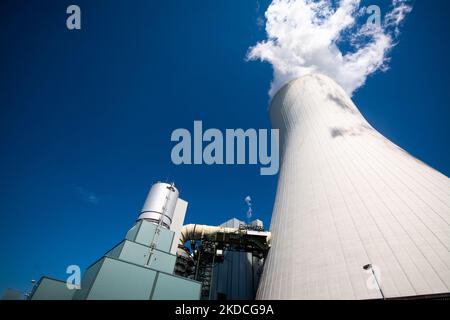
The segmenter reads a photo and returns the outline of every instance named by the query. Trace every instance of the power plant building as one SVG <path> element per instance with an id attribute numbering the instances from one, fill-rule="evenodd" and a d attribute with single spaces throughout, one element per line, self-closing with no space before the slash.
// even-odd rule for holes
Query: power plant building
<path id="1" fill-rule="evenodd" d="M 270 233 L 263 230 L 262 221 L 256 220 L 248 225 L 236 219 L 232 219 L 220 226 L 211 226 L 192 224 L 183 226 L 188 203 L 180 198 L 178 189 L 172 184 L 158 182 L 152 186 L 136 223 L 126 234 L 125 239 L 115 246 L 85 270 L 79 286 L 46 276 L 42 277 L 34 287 L 29 297 L 32 300 L 177 300 L 254 299 L 263 262 L 268 250 L 270 241 Z M 9 293 L 6 298 L 13 297 Z"/>
<path id="2" fill-rule="evenodd" d="M 343 89 L 327 76 L 315 74 L 293 80 L 280 89 L 271 102 L 270 113 L 273 128 L 280 130 L 280 170 L 270 230 L 266 232 L 260 220 L 247 224 L 234 218 L 217 227 L 195 224 L 183 225 L 188 203 L 179 198 L 178 190 L 173 184 L 155 183 L 135 224 L 127 233 L 124 240 L 110 250 L 84 272 L 80 289 L 69 290 L 65 282 L 43 277 L 31 293 L 30 299 L 264 299 L 379 299 L 448 297 L 450 293 L 450 184 L 449 178 L 420 161 L 383 136 L 369 124 Z"/>

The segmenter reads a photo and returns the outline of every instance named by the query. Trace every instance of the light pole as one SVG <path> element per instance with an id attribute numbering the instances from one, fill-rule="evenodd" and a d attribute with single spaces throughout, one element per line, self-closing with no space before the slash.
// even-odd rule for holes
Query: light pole
<path id="1" fill-rule="evenodd" d="M 368 270 L 370 269 L 374 277 L 378 288 L 382 296 L 382 297 L 384 301 L 385 297 L 382 290 L 377 278 L 377 277 L 374 271 L 372 264 L 366 264 L 368 265 L 364 265 L 363 268 L 364 270 Z"/>

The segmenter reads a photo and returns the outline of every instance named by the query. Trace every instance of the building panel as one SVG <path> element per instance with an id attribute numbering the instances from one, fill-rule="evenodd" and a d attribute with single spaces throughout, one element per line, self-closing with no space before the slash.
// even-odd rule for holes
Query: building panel
<path id="1" fill-rule="evenodd" d="M 331 79 L 321 75 L 308 75 L 292 81 L 282 88 L 272 100 L 270 111 L 273 128 L 280 129 L 280 173 L 270 229 L 273 236 L 272 246 L 267 258 L 257 297 L 261 299 L 360 299 L 389 298 L 446 293 L 450 292 L 450 179 L 412 156 L 377 132 L 366 120 L 344 90 Z M 374 273 L 380 286 L 372 283 Z M 373 266 L 367 270 L 362 267 L 369 264 Z"/>

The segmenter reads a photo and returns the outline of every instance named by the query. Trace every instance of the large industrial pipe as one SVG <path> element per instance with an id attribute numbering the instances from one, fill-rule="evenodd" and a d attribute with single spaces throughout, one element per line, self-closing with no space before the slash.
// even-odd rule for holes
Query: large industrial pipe
<path id="1" fill-rule="evenodd" d="M 182 227 L 179 242 L 179 247 L 183 247 L 186 242 L 190 240 L 203 240 L 208 239 L 215 240 L 218 234 L 234 234 L 238 235 L 255 234 L 265 235 L 268 246 L 270 246 L 271 236 L 271 232 L 254 232 L 237 228 L 230 228 L 224 227 L 212 226 L 193 224 L 189 224 Z"/>

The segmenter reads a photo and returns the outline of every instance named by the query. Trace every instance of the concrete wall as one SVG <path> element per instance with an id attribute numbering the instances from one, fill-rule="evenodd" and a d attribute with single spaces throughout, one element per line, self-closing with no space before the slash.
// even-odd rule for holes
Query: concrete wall
<path id="1" fill-rule="evenodd" d="M 386 297 L 397 297 L 450 292 L 450 179 L 418 160 L 377 132 L 364 118 L 344 90 L 328 77 L 319 75 L 309 75 L 293 81 L 281 89 L 273 99 L 270 111 L 273 127 L 280 129 L 281 162 L 278 185 L 271 224 L 273 239 L 264 270 L 258 294 L 258 299 L 362 299 L 381 298 L 381 292 L 374 282 L 371 270 L 364 270 L 363 266 L 370 263 L 376 266 L 380 286 Z"/>

